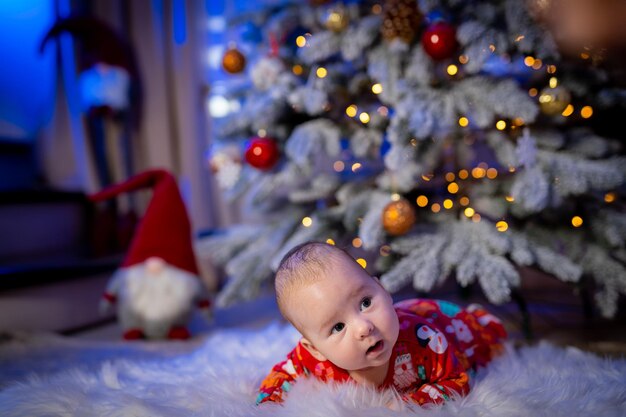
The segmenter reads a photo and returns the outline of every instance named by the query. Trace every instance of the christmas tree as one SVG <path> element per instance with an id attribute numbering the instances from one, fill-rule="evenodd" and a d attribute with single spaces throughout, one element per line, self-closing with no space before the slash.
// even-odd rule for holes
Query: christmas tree
<path id="1" fill-rule="evenodd" d="M 619 140 L 596 132 L 593 122 L 604 109 L 624 106 L 624 95 L 590 56 L 564 59 L 549 32 L 536 23 L 523 1 L 387 0 L 376 2 L 284 2 L 256 16 L 261 24 L 243 19 L 233 24 L 260 30 L 258 58 L 231 47 L 224 56 L 224 69 L 236 75 L 226 95 L 241 102 L 241 110 L 219 122 L 209 160 L 226 196 L 243 199 L 245 208 L 261 215 L 262 221 L 234 226 L 199 243 L 200 250 L 225 267 L 228 280 L 217 301 L 222 305 L 255 297 L 264 283 L 268 283 L 282 256 L 296 244 L 311 240 L 361 248 L 372 261 L 367 267 L 391 293 L 409 285 L 426 293 L 449 278 L 464 286 L 477 282 L 490 302 L 505 303 L 522 280 L 520 267 L 538 268 L 559 280 L 592 289 L 598 309 L 605 317 L 615 316 L 620 296 L 626 293 L 626 218 L 620 198 L 626 174 L 626 166 Z"/>

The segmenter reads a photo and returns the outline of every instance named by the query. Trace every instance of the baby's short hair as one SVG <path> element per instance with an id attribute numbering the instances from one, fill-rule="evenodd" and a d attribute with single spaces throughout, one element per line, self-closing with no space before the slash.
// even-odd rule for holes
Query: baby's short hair
<path id="1" fill-rule="evenodd" d="M 296 289 L 304 285 L 314 282 L 322 274 L 327 272 L 332 266 L 329 261 L 342 258 L 354 262 L 354 258 L 342 249 L 324 242 L 307 242 L 296 246 L 289 251 L 282 259 L 277 270 L 275 278 L 275 287 L 278 306 L 283 316 L 288 320 L 294 324 L 289 315 L 287 308 L 287 303 L 289 295 Z"/>

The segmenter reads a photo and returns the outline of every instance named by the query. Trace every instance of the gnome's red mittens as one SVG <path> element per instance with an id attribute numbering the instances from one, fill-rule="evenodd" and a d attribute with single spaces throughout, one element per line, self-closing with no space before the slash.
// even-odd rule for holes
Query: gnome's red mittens
<path id="1" fill-rule="evenodd" d="M 202 316 L 208 321 L 212 321 L 213 319 L 213 313 L 212 304 L 211 300 L 207 299 L 208 298 L 203 298 L 197 302 L 197 307 Z"/>
<path id="2" fill-rule="evenodd" d="M 111 312 L 112 310 L 113 305 L 117 302 L 117 298 L 116 295 L 108 292 L 104 292 L 101 298 L 99 307 L 99 311 L 101 315 L 105 315 Z"/>

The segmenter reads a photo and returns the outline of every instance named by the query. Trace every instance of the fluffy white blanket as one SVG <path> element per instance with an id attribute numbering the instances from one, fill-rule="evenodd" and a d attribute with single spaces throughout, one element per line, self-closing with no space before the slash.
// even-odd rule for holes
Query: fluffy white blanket
<path id="1" fill-rule="evenodd" d="M 5 417 L 18 416 L 259 416 L 475 416 L 590 417 L 626 415 L 626 360 L 607 360 L 573 348 L 563 349 L 545 343 L 516 350 L 509 348 L 508 353 L 491 364 L 487 370 L 478 374 L 470 396 L 453 400 L 443 406 L 427 409 L 395 403 L 395 411 L 385 406 L 395 400 L 392 392 L 381 393 L 352 385 L 330 386 L 304 380 L 296 384 L 284 405 L 269 404 L 258 407 L 254 405 L 258 385 L 271 366 L 289 351 L 298 337 L 292 328 L 275 323 L 261 330 L 228 329 L 217 331 L 195 342 L 195 350 L 171 344 L 167 355 L 157 351 L 168 344 L 103 344 L 51 341 L 39 342 L 40 352 L 57 353 L 53 366 L 23 347 L 30 343 L 9 342 L 0 347 L 0 373 L 4 374 L 0 394 L 0 415 Z M 34 373 L 22 382 L 9 382 L 12 372 L 29 365 Z"/>

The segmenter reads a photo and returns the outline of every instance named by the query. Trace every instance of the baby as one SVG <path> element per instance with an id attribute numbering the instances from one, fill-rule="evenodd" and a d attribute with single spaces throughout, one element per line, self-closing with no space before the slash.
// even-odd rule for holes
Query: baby
<path id="1" fill-rule="evenodd" d="M 440 403 L 454 395 L 466 395 L 469 391 L 469 376 L 480 366 L 484 366 L 501 351 L 506 332 L 499 320 L 478 306 L 473 306 L 463 309 L 449 302 L 418 299 L 405 300 L 394 305 L 391 297 L 376 278 L 371 277 L 349 254 L 332 245 L 312 242 L 297 246 L 283 258 L 276 274 L 275 284 L 278 305 L 282 314 L 302 335 L 300 342 L 287 356 L 286 360 L 276 365 L 261 384 L 257 404 L 269 401 L 281 402 L 297 378 L 312 376 L 326 382 L 354 382 L 380 388 L 394 388 L 405 400 L 419 404 Z"/>

